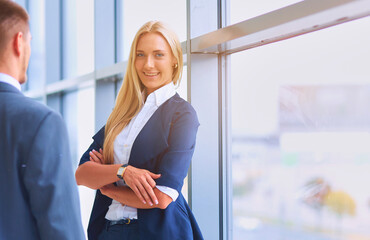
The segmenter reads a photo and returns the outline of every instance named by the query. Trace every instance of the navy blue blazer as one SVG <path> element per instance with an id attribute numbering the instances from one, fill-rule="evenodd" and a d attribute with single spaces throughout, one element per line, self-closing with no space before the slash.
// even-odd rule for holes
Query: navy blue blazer
<path id="1" fill-rule="evenodd" d="M 0 82 L 0 197 L 0 239 L 8 240 L 17 239 L 38 240 L 42 239 L 65 240 L 81 240 L 85 238 L 81 220 L 78 191 L 74 176 L 73 166 L 70 154 L 66 128 L 60 115 L 43 105 L 26 97 L 14 87 L 6 83 Z"/>
<path id="2" fill-rule="evenodd" d="M 157 240 L 194 239 L 198 240 L 203 238 L 197 223 L 190 209 L 181 192 L 183 181 L 187 174 L 191 159 L 194 151 L 196 135 L 199 124 L 196 113 L 190 104 L 181 98 L 176 94 L 160 106 L 145 125 L 135 140 L 131 152 L 129 160 L 129 165 L 156 173 L 160 173 L 161 177 L 156 180 L 157 185 L 167 186 L 177 190 L 179 192 L 179 196 L 175 202 L 170 203 L 168 207 L 163 210 L 158 208 L 150 209 L 138 209 L 138 219 L 140 239 L 145 240 Z M 105 219 L 105 215 L 112 200 L 104 195 L 103 196 L 98 189 L 96 195 L 88 229 L 88 234 L 89 240 L 96 240 L 104 225 Z M 94 141 L 81 158 L 80 164 L 89 161 L 89 152 L 93 149 L 97 150 L 103 146 L 104 138 L 104 127 L 93 137 Z"/>

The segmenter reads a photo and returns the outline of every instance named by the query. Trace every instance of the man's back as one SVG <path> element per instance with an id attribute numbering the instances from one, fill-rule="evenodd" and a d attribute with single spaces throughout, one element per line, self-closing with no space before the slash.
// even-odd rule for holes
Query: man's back
<path id="1" fill-rule="evenodd" d="M 56 113 L 43 105 L 23 96 L 16 88 L 6 83 L 0 82 L 0 162 L 1 166 L 0 171 L 0 239 L 25 239 L 29 240 L 38 239 L 84 239 L 80 216 L 79 201 L 70 156 L 66 130 L 62 118 Z"/>

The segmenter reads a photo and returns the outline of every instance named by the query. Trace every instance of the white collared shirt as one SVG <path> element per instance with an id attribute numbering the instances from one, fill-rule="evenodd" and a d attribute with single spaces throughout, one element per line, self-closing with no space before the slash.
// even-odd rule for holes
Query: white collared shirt
<path id="1" fill-rule="evenodd" d="M 21 86 L 19 82 L 14 78 L 9 75 L 2 73 L 0 73 L 0 82 L 4 82 L 9 84 L 15 87 L 16 88 L 20 91 L 21 91 Z"/>
<path id="2" fill-rule="evenodd" d="M 171 82 L 155 91 L 148 96 L 141 110 L 117 136 L 114 142 L 114 164 L 126 164 L 128 163 L 132 146 L 137 136 L 153 114 L 159 107 L 161 105 L 176 93 L 174 84 Z M 129 206 L 122 206 L 122 204 L 117 201 L 113 200 L 105 217 L 107 219 L 113 221 L 125 218 L 133 219 L 137 219 L 137 209 Z M 179 194 L 176 190 L 165 186 L 159 186 L 155 186 L 161 191 L 171 197 L 174 202 Z M 117 182 L 118 187 L 124 185 L 123 179 Z M 142 98 L 145 98 L 144 93 Z"/>

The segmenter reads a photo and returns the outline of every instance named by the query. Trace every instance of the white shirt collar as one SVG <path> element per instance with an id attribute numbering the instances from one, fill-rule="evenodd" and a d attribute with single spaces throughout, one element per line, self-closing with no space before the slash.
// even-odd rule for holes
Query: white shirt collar
<path id="1" fill-rule="evenodd" d="M 146 100 L 146 103 L 155 103 L 157 107 L 158 107 L 170 98 L 176 94 L 175 86 L 174 86 L 173 82 L 171 82 L 166 85 L 158 89 L 149 95 Z"/>
<path id="2" fill-rule="evenodd" d="M 9 75 L 2 73 L 0 73 L 0 82 L 4 82 L 9 84 L 15 87 L 16 88 L 20 91 L 21 91 L 21 86 L 19 82 L 14 78 Z"/>

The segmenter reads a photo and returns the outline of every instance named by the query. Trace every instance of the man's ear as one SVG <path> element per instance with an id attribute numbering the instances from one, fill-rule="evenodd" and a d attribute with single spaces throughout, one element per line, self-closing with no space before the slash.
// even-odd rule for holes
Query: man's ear
<path id="1" fill-rule="evenodd" d="M 22 32 L 19 32 L 15 34 L 13 38 L 13 48 L 17 56 L 20 56 L 23 48 L 24 40 L 24 36 Z"/>

